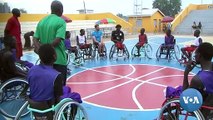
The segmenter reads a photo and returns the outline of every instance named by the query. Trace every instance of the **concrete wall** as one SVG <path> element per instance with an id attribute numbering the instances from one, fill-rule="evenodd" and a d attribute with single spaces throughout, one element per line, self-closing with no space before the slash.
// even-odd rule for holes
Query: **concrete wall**
<path id="1" fill-rule="evenodd" d="M 174 31 L 176 27 L 180 24 L 189 13 L 194 10 L 203 10 L 211 8 L 209 7 L 213 8 L 213 4 L 208 4 L 198 5 L 190 4 L 190 5 L 180 12 L 177 16 L 176 18 L 175 16 L 175 18 L 171 24 L 172 24 L 172 30 Z"/>

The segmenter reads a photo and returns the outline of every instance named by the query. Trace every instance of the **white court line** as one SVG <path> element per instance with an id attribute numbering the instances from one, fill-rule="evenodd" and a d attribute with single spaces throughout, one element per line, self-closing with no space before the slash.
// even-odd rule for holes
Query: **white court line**
<path id="1" fill-rule="evenodd" d="M 101 91 L 85 97 L 84 96 L 83 100 L 86 99 L 88 99 L 89 98 L 97 95 L 108 91 L 113 89 L 117 87 L 115 86 L 110 88 L 109 88 Z M 133 71 L 129 74 L 125 76 L 122 77 L 124 78 L 131 75 L 135 72 L 135 70 L 134 66 L 130 64 L 130 65 L 133 69 Z M 122 85 L 120 84 L 119 84 L 120 87 Z M 122 82 L 122 84 L 123 84 L 123 83 Z M 118 86 L 118 85 L 117 85 L 117 86 Z"/>
<path id="2" fill-rule="evenodd" d="M 145 77 L 149 75 L 157 72 L 162 70 L 166 68 L 167 67 L 164 67 L 159 69 L 146 74 L 139 77 L 131 80 L 117 85 L 109 88 L 96 93 L 90 95 L 83 98 L 83 100 L 93 97 L 100 94 L 111 90 L 119 87 L 132 82 L 138 79 Z"/>
<path id="3" fill-rule="evenodd" d="M 158 86 L 165 87 L 165 88 L 168 86 L 165 85 L 152 82 L 149 81 L 151 81 L 163 78 L 174 77 L 181 77 L 184 75 L 167 75 L 169 76 L 164 76 L 156 77 L 149 79 L 145 81 L 141 81 L 141 83 L 139 84 L 133 89 L 132 94 L 133 99 L 140 110 L 144 110 L 142 106 L 139 102 L 136 97 L 136 92 L 139 87 L 146 83 Z M 192 76 L 191 74 L 190 76 Z"/>
<path id="4" fill-rule="evenodd" d="M 130 73 L 125 76 L 119 75 L 107 72 L 97 70 L 89 68 L 84 67 L 80 67 L 87 70 L 89 70 L 100 73 L 113 76 L 120 77 L 118 78 L 117 78 L 109 80 L 102 81 L 90 82 L 70 82 L 66 84 L 97 84 L 110 82 L 119 80 L 123 78 L 132 79 L 132 78 L 127 77 L 131 75 L 135 72 L 135 70 L 134 66 L 130 64 L 129 66 L 133 69 L 131 73 Z"/>
<path id="5" fill-rule="evenodd" d="M 141 86 L 136 86 L 133 90 L 132 94 L 133 100 L 139 108 L 140 110 L 144 110 L 142 106 L 140 104 L 136 97 L 136 90 Z M 127 77 L 129 75 L 125 76 L 127 78 L 131 80 L 142 82 L 143 84 L 146 83 L 147 83 L 163 87 L 167 87 L 168 86 L 156 83 L 148 82 L 151 80 L 147 81 L 145 81 L 137 80 L 143 76 L 141 76 L 135 79 Z M 125 78 L 122 76 L 106 72 L 96 70 L 92 69 L 88 69 L 90 70 L 94 70 L 93 71 L 105 74 L 108 74 L 113 75 L 118 77 L 122 77 Z M 169 77 L 180 76 L 184 76 L 182 75 L 171 75 L 169 76 L 163 76 L 153 79 L 153 80 L 161 78 Z M 114 87 L 121 87 L 119 86 L 115 86 L 110 89 L 114 89 Z M 88 99 L 86 98 L 90 96 L 88 96 L 82 99 Z M 106 91 L 102 91 L 100 92 L 104 92 Z M 111 79 L 110 81 L 112 81 Z M 123 83 L 122 85 L 124 85 Z"/>

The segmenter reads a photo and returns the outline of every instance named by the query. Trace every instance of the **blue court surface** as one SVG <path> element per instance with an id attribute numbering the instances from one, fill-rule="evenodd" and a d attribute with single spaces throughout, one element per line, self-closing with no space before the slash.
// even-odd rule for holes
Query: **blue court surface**
<path id="1" fill-rule="evenodd" d="M 71 70 L 71 75 L 69 75 L 67 81 L 67 85 L 71 87 L 73 92 L 79 92 L 83 100 L 82 106 L 86 109 L 90 120 L 153 120 L 157 118 L 159 111 L 164 100 L 164 91 L 167 86 L 171 86 L 175 87 L 182 84 L 183 78 L 183 71 L 185 67 L 179 63 L 174 59 L 168 61 L 165 59 L 160 59 L 158 62 L 155 56 L 157 48 L 164 42 L 164 36 L 150 36 L 148 40 L 153 49 L 152 59 L 145 58 L 136 58 L 132 59 L 131 55 L 127 61 L 120 57 L 118 60 L 109 60 L 109 56 L 107 59 L 98 59 L 86 60 L 84 64 L 80 66 L 74 66 L 71 62 L 68 66 Z M 33 51 L 25 52 L 25 53 L 22 59 L 35 63 L 38 57 Z M 189 38 L 180 37 L 176 37 L 176 42 L 179 47 L 183 47 L 184 42 L 190 41 L 194 39 L 193 37 Z M 133 47 L 137 42 L 137 38 L 133 39 L 129 39 L 124 42 L 128 49 L 130 53 Z M 113 44 L 112 42 L 106 42 L 107 52 L 109 54 L 110 49 Z M 194 69 L 190 77 L 192 77 L 193 73 L 197 73 L 198 68 L 194 68 Z"/>

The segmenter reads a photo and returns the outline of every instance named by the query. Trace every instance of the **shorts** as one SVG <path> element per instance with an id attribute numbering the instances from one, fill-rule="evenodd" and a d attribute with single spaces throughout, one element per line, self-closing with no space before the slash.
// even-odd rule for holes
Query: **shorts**
<path id="1" fill-rule="evenodd" d="M 90 48 L 91 45 L 89 44 L 83 44 L 85 45 L 80 45 L 79 48 L 81 49 L 85 49 Z"/>
<path id="2" fill-rule="evenodd" d="M 187 47 L 183 48 L 185 50 L 183 51 L 192 52 L 198 47 L 195 47 L 189 46 L 191 47 Z"/>
<path id="3" fill-rule="evenodd" d="M 123 48 L 124 50 L 124 44 L 120 42 L 116 42 L 118 43 L 115 43 L 115 45 L 117 48 L 122 50 Z"/>

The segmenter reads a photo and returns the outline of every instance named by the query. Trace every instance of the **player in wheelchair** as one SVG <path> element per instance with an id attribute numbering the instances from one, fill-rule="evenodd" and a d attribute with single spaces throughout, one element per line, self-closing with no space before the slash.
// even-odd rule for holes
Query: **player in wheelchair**
<path id="1" fill-rule="evenodd" d="M 126 55 L 128 59 L 129 57 L 129 53 L 125 45 L 124 43 L 123 45 L 124 39 L 124 34 L 121 30 L 122 26 L 119 24 L 115 26 L 116 30 L 112 31 L 111 37 L 111 41 L 115 43 L 114 44 L 111 48 L 110 52 L 109 56 L 110 54 L 110 58 L 112 58 L 114 53 L 116 52 L 117 53 L 117 57 Z"/>
<path id="2" fill-rule="evenodd" d="M 150 44 L 148 44 L 148 39 L 146 34 L 145 33 L 145 29 L 143 28 L 141 28 L 139 37 L 139 41 L 133 48 L 131 52 L 132 57 L 139 57 L 144 56 L 150 58 L 152 57 L 152 48 Z"/>
<path id="3" fill-rule="evenodd" d="M 1 50 L 0 51 L 0 97 L 0 113 L 9 118 L 14 118 L 16 113 L 17 113 L 17 109 L 18 109 L 22 106 L 25 101 L 26 100 L 23 100 L 21 96 L 24 91 L 26 91 L 27 82 L 25 79 L 25 78 L 27 74 L 28 68 L 24 69 L 25 64 L 26 66 L 25 61 L 18 60 L 23 63 L 19 63 L 20 65 L 24 65 L 22 66 L 20 66 L 16 64 L 15 52 L 16 41 L 14 37 L 12 36 L 5 36 L 4 39 L 5 48 Z M 10 111 L 13 109 L 13 112 Z M 30 63 L 29 66 L 31 65 Z"/>
<path id="4" fill-rule="evenodd" d="M 78 34 L 76 38 L 77 44 L 77 45 L 82 52 L 83 52 L 83 57 L 85 60 L 85 57 L 92 57 L 92 44 L 88 44 L 87 41 L 87 39 L 85 35 L 85 30 L 83 29 L 81 29 L 80 32 L 79 36 Z"/>
<path id="5" fill-rule="evenodd" d="M 199 117 L 200 115 L 203 120 L 212 120 L 213 118 L 213 70 L 213 63 L 211 62 L 213 55 L 213 47 L 211 43 L 201 43 L 198 47 L 195 52 L 195 61 L 190 61 L 187 65 L 184 72 L 183 86 L 178 91 L 182 91 L 188 88 L 194 88 L 198 90 L 201 94 L 203 98 L 203 106 L 198 111 L 194 111 L 194 113 L 188 113 L 187 112 L 186 117 L 190 115 L 193 116 Z M 179 100 L 173 97 L 178 96 L 179 96 L 181 92 L 178 92 L 179 93 L 174 96 L 173 96 L 169 99 L 166 100 L 160 112 L 159 119 L 161 119 L 164 117 L 177 118 L 181 113 L 182 108 L 179 105 Z M 190 83 L 189 84 L 188 76 L 190 71 L 194 68 L 196 64 L 200 64 L 201 66 L 201 70 L 192 78 Z M 167 95 L 168 97 L 168 93 L 172 93 L 167 91 Z M 174 111 L 175 109 L 175 114 L 171 111 Z M 177 90 L 173 91 L 177 92 Z"/>
<path id="6" fill-rule="evenodd" d="M 136 45 L 137 50 L 137 54 L 134 54 L 134 56 L 140 56 L 140 48 L 143 46 L 145 46 L 143 45 L 148 43 L 147 35 L 145 33 L 145 29 L 143 28 L 141 28 L 139 37 L 139 41 Z"/>
<path id="7" fill-rule="evenodd" d="M 160 56 L 161 58 L 161 54 L 166 54 L 166 59 L 169 57 L 170 51 L 173 47 L 174 49 L 175 40 L 173 34 L 172 36 L 171 31 L 169 28 L 166 32 L 166 35 L 164 39 L 165 41 L 161 46 L 160 52 Z"/>
<path id="8" fill-rule="evenodd" d="M 181 48 L 181 50 L 182 54 L 180 59 L 179 60 L 178 59 L 179 63 L 183 64 L 187 64 L 188 61 L 192 60 L 193 56 L 192 54 L 193 54 L 195 50 L 202 42 L 203 41 L 201 37 L 200 36 L 200 30 L 195 30 L 194 33 L 195 39 L 193 44 L 192 45 Z"/>
<path id="9" fill-rule="evenodd" d="M 77 93 L 70 93 L 66 96 L 62 96 L 63 94 L 63 87 L 62 80 L 63 78 L 60 73 L 53 68 L 53 65 L 56 59 L 57 58 L 56 53 L 52 45 L 48 44 L 44 44 L 39 48 L 38 53 L 39 57 L 41 61 L 42 62 L 38 65 L 33 66 L 29 71 L 27 76 L 27 80 L 29 84 L 30 92 L 29 97 L 27 97 L 28 102 L 30 106 L 30 108 L 40 110 L 45 110 L 50 108 L 54 105 L 58 104 L 61 100 L 61 96 L 65 98 L 70 97 L 80 103 L 82 102 L 79 94 Z M 44 119 L 47 120 L 53 120 L 54 111 L 49 111 L 44 113 L 40 113 L 34 111 L 32 112 L 36 120 Z M 74 120 L 75 116 L 77 112 L 77 105 L 72 103 L 71 107 L 70 120 Z M 75 99 L 76 97 L 77 95 L 77 99 Z"/>
<path id="10" fill-rule="evenodd" d="M 164 40 L 165 42 L 162 44 L 161 44 L 156 53 L 156 57 L 158 61 L 160 59 L 162 55 L 165 55 L 165 59 L 168 59 L 169 60 L 173 57 L 178 60 L 178 59 L 180 52 L 179 48 L 176 44 L 176 39 L 175 41 L 173 34 L 172 36 L 171 31 L 169 28 L 166 32 L 166 34 Z"/>
<path id="11" fill-rule="evenodd" d="M 2 84 L 5 80 L 16 77 L 25 77 L 27 73 L 26 71 L 23 71 L 17 67 L 16 66 L 16 58 L 14 53 L 16 46 L 16 41 L 14 37 L 10 36 L 6 36 L 4 39 L 5 48 L 1 50 L 0 51 L 0 69 L 1 67 L 0 72 L 0 74 L 1 72 L 0 77 Z"/>
<path id="12" fill-rule="evenodd" d="M 99 57 L 106 57 L 107 55 L 107 50 L 105 45 L 103 41 L 103 33 L 100 29 L 98 24 L 95 25 L 95 30 L 92 34 L 93 46 L 93 57 L 97 56 L 96 55 L 96 51 L 98 51 Z"/>
<path id="13" fill-rule="evenodd" d="M 67 49 L 69 53 L 74 53 L 75 55 L 75 59 L 79 58 L 78 57 L 78 51 L 76 46 L 71 46 L 70 36 L 71 36 L 70 32 L 68 31 L 66 31 L 65 35 L 65 39 L 64 43 L 66 48 L 66 51 Z"/>

